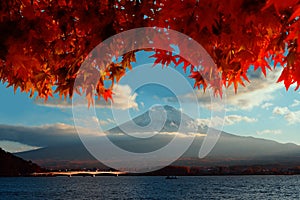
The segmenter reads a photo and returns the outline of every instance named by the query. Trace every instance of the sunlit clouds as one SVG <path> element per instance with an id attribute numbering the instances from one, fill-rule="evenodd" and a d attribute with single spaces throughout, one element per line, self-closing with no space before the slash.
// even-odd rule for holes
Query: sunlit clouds
<path id="1" fill-rule="evenodd" d="M 291 125 L 295 124 L 300 123 L 300 110 L 296 111 L 292 111 L 287 107 L 275 107 L 273 110 L 273 114 L 283 116 L 286 121 Z"/>
<path id="2" fill-rule="evenodd" d="M 112 105 L 114 109 L 119 109 L 124 110 L 132 108 L 134 109 L 138 109 L 138 104 L 136 101 L 137 94 L 132 92 L 131 88 L 127 85 L 121 85 L 115 84 L 113 91 L 113 105 L 111 101 L 106 102 L 103 99 L 97 100 L 97 97 L 95 97 L 95 107 L 98 108 L 110 108 Z M 56 98 L 52 98 L 47 101 L 40 99 L 35 100 L 35 103 L 41 106 L 53 107 L 64 108 L 70 108 L 72 107 L 72 103 L 70 99 L 63 100 L 65 99 Z M 73 105 L 77 106 L 77 103 Z"/>

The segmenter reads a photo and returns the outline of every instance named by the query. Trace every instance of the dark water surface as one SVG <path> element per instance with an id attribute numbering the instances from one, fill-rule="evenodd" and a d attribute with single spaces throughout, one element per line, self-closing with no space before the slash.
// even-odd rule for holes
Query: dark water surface
<path id="1" fill-rule="evenodd" d="M 149 200 L 160 199 L 181 199 L 185 200 L 192 199 L 300 199 L 300 176 L 222 176 L 200 177 L 178 177 L 178 179 L 168 180 L 163 177 L 134 177 L 122 176 L 116 177 L 109 176 L 105 177 L 47 177 L 25 178 L 0 178 L 0 199 L 7 200 L 22 199 L 29 200 L 36 199 L 47 200 L 58 199 L 67 200 L 84 199 L 88 200 L 101 199 L 109 200 L 112 199 L 145 199 Z"/>

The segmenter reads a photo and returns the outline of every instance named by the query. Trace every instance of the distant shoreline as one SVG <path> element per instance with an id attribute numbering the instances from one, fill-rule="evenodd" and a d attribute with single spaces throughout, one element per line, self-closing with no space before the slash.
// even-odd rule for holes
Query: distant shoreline
<path id="1" fill-rule="evenodd" d="M 23 174 L 17 175 L 0 176 L 1 177 L 52 177 L 67 176 L 71 177 L 76 176 L 86 177 L 105 176 L 259 176 L 294 175 L 300 175 L 300 166 L 290 167 L 284 166 L 280 166 L 274 167 L 273 165 L 267 166 L 261 166 L 257 165 L 255 166 L 234 166 L 226 167 L 222 166 L 212 167 L 195 167 L 173 166 L 169 166 L 156 171 L 144 173 L 133 173 L 123 172 L 115 170 L 73 170 L 45 170 L 41 172 L 36 172 L 28 174 L 22 175 Z"/>
<path id="2" fill-rule="evenodd" d="M 183 175 L 175 176 L 179 178 L 182 177 L 222 177 L 226 176 L 230 177 L 245 176 L 299 176 L 300 174 L 226 174 L 222 175 Z M 67 178 L 69 176 L 47 176 L 43 176 L 23 175 L 21 176 L 0 176 L 0 180 L 2 178 L 45 178 L 49 177 L 52 178 L 61 177 L 65 177 Z M 168 177 L 165 175 L 145 175 L 128 174 L 124 175 L 119 175 L 119 177 Z M 75 175 L 70 177 L 83 177 L 81 178 L 90 177 L 115 177 L 117 176 L 111 175 L 100 175 L 92 176 L 88 175 L 82 176 L 84 175 Z"/>

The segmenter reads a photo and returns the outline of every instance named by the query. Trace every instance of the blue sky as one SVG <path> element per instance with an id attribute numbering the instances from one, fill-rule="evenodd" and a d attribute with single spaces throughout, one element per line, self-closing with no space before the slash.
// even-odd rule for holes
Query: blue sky
<path id="1" fill-rule="evenodd" d="M 249 72 L 250 78 L 253 81 L 244 88 L 240 87 L 237 94 L 234 94 L 232 87 L 226 90 L 227 98 L 225 122 L 223 130 L 230 133 L 245 136 L 250 136 L 275 140 L 283 143 L 290 142 L 300 144 L 299 128 L 300 120 L 300 91 L 294 91 L 294 87 L 291 87 L 289 91 L 286 91 L 282 83 L 276 83 L 279 73 L 278 71 L 269 72 L 267 78 L 264 78 L 259 71 L 255 72 Z M 155 83 L 150 83 L 142 86 L 133 91 L 129 85 L 121 84 L 115 92 L 114 100 L 117 109 L 128 110 L 132 118 L 133 117 L 146 111 L 152 106 L 157 104 L 170 105 L 179 108 L 177 96 L 179 94 L 184 99 L 185 109 L 183 112 L 198 120 L 199 124 L 206 123 L 210 120 L 210 116 L 211 108 L 208 93 L 203 94 L 203 91 L 195 89 L 199 102 L 199 106 L 190 100 L 190 91 L 184 91 L 176 80 L 169 79 L 178 88 L 177 95 L 168 88 Z M 29 98 L 29 95 L 18 91 L 14 95 L 13 88 L 6 88 L 4 84 L 0 84 L 0 91 L 1 100 L 0 109 L 0 124 L 4 125 L 19 126 L 56 126 L 57 124 L 69 126 L 74 126 L 71 106 L 56 99 L 45 103 L 42 101 Z M 97 106 L 96 111 L 100 125 L 105 129 L 109 128 L 114 126 L 110 106 L 105 106 L 103 102 Z M 139 54 L 135 66 L 153 62 L 153 59 L 149 59 L 146 54 Z M 179 67 L 178 72 L 184 75 L 189 83 L 193 86 L 193 81 L 188 78 Z M 201 116 L 195 116 L 192 111 L 195 109 L 200 109 Z M 147 78 L 148 74 L 140 74 L 141 79 Z M 167 70 L 157 66 L 157 70 Z"/>

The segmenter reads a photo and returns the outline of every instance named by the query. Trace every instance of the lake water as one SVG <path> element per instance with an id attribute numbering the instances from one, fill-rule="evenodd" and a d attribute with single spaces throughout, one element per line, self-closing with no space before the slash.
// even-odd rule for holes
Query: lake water
<path id="1" fill-rule="evenodd" d="M 69 200 L 82 199 L 90 200 L 99 199 L 109 200 L 112 199 L 143 199 L 147 200 L 164 199 L 178 199 L 182 200 L 195 199 L 289 199 L 300 199 L 300 176 L 222 176 L 200 177 L 178 177 L 178 179 L 168 180 L 163 177 L 134 177 L 122 176 L 116 177 L 108 176 L 106 177 L 51 177 L 19 178 L 0 178 L 0 199 L 7 200 L 22 199 L 27 200 L 42 199 L 40 200 L 55 199 Z"/>

